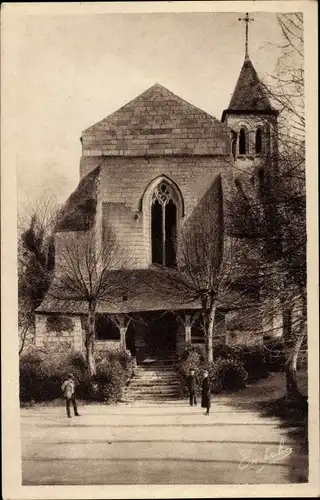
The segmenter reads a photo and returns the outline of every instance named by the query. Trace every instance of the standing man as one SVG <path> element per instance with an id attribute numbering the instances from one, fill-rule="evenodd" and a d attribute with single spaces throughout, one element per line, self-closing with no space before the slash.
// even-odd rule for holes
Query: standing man
<path id="1" fill-rule="evenodd" d="M 77 409 L 77 405 L 75 395 L 75 379 L 73 374 L 69 374 L 67 378 L 63 383 L 61 388 L 65 399 L 66 401 L 66 409 L 68 418 L 71 418 L 71 414 L 70 409 L 71 403 L 72 403 L 74 411 L 74 415 L 76 416 L 80 416 Z"/>
<path id="2" fill-rule="evenodd" d="M 197 385 L 197 380 L 195 376 L 195 371 L 194 369 L 190 369 L 190 373 L 188 377 L 187 378 L 187 382 L 189 394 L 190 402 L 190 406 L 197 405 L 196 395 Z"/>
<path id="3" fill-rule="evenodd" d="M 208 371 L 205 370 L 203 373 L 202 390 L 202 399 L 201 404 L 202 408 L 206 408 L 207 411 L 206 411 L 205 415 L 209 415 L 210 408 L 211 404 L 211 392 L 210 383 L 208 375 Z"/>

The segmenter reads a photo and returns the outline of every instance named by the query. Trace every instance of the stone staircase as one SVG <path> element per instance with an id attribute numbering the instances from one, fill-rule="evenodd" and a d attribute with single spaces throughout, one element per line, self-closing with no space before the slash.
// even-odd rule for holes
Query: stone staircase
<path id="1" fill-rule="evenodd" d="M 122 399 L 126 402 L 143 401 L 158 402 L 170 400 L 172 401 L 180 399 L 181 395 L 180 388 L 181 387 L 178 375 L 175 368 L 175 357 L 169 357 L 165 359 L 149 358 L 142 363 L 138 365 L 134 376 L 130 381 L 125 390 Z"/>

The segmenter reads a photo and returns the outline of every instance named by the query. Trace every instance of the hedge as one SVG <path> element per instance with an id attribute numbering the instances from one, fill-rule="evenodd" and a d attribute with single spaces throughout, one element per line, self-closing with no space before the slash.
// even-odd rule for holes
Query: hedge
<path id="1" fill-rule="evenodd" d="M 89 375 L 87 363 L 83 355 L 70 350 L 62 350 L 46 351 L 36 347 L 20 356 L 20 401 L 23 403 L 32 401 L 36 402 L 49 401 L 61 397 L 61 385 L 70 371 L 75 377 L 77 386 L 76 391 L 77 397 L 81 399 L 108 402 L 118 401 L 121 397 L 122 391 L 127 381 L 133 375 L 133 360 L 127 352 L 119 350 L 115 351 L 110 351 L 97 355 L 96 360 L 97 375 L 92 380 Z"/>
<path id="2" fill-rule="evenodd" d="M 274 360 L 271 361 L 268 349 L 263 345 L 253 345 L 249 346 L 245 345 L 237 346 L 228 345 L 222 342 L 216 341 L 213 345 L 213 364 L 207 364 L 201 352 L 195 347 L 188 345 L 181 354 L 179 359 L 177 368 L 181 378 L 182 392 L 185 396 L 187 392 L 186 381 L 191 369 L 195 369 L 195 374 L 198 380 L 198 385 L 200 390 L 201 378 L 201 374 L 204 369 L 208 369 L 211 380 L 215 391 L 230 390 L 232 383 L 226 382 L 229 372 L 233 371 L 235 377 L 234 390 L 244 386 L 246 382 L 253 382 L 263 378 L 267 377 L 270 371 L 276 371 L 275 368 L 282 365 L 283 360 L 278 356 L 276 365 Z M 273 343 L 278 354 L 282 352 L 278 344 Z"/>

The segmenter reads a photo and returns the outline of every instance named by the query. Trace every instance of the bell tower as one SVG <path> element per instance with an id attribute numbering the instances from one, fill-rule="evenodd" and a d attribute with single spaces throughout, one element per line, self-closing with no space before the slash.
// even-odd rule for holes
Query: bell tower
<path id="1" fill-rule="evenodd" d="M 261 174 L 262 170 L 266 170 L 273 161 L 276 151 L 277 117 L 278 111 L 272 107 L 266 87 L 262 83 L 251 61 L 248 51 L 248 24 L 254 20 L 247 13 L 245 18 L 239 18 L 239 21 L 245 21 L 245 59 L 228 108 L 223 111 L 222 120 L 232 131 L 232 152 L 235 163 L 235 167 L 239 175 L 246 174 L 253 179 Z"/>

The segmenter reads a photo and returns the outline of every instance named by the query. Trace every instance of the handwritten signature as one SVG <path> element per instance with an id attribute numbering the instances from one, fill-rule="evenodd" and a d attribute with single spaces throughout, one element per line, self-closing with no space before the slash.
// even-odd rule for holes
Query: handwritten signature
<path id="1" fill-rule="evenodd" d="M 285 442 L 283 438 L 281 438 L 279 445 L 275 451 L 271 451 L 267 446 L 263 455 L 259 457 L 252 457 L 252 449 L 247 450 L 239 449 L 242 456 L 242 459 L 239 465 L 239 469 L 243 470 L 247 468 L 251 465 L 260 465 L 256 472 L 260 472 L 264 469 L 266 465 L 274 464 L 289 456 L 292 452 L 292 447 L 285 446 Z"/>

